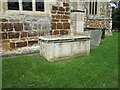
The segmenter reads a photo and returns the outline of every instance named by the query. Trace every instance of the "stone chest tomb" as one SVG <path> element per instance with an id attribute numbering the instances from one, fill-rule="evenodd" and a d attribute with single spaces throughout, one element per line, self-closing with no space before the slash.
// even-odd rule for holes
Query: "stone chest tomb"
<path id="1" fill-rule="evenodd" d="M 40 43 L 40 55 L 44 56 L 47 60 L 51 62 L 64 59 L 72 57 L 80 56 L 85 55 L 89 55 L 90 53 L 90 37 L 88 36 L 72 35 L 66 35 L 64 36 L 43 36 L 39 37 Z"/>

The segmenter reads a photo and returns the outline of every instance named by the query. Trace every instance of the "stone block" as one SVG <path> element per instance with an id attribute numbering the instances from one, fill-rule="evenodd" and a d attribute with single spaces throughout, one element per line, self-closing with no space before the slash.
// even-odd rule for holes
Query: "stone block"
<path id="1" fill-rule="evenodd" d="M 81 33 L 85 30 L 83 28 L 84 26 L 84 21 L 77 21 L 76 23 L 75 21 L 76 33 Z"/>
<path id="2" fill-rule="evenodd" d="M 31 27 L 30 23 L 24 23 L 24 30 L 32 30 L 32 25 Z"/>
<path id="3" fill-rule="evenodd" d="M 65 29 L 70 29 L 70 23 L 63 23 L 64 30 Z"/>
<path id="4" fill-rule="evenodd" d="M 62 18 L 61 22 L 68 22 L 68 20 L 63 20 Z"/>
<path id="5" fill-rule="evenodd" d="M 60 35 L 68 35 L 68 31 L 66 30 L 60 30 Z"/>
<path id="6" fill-rule="evenodd" d="M 61 23 L 57 23 L 57 29 L 63 29 L 63 24 Z"/>
<path id="7" fill-rule="evenodd" d="M 69 3 L 65 2 L 63 2 L 63 6 L 69 6 Z"/>
<path id="8" fill-rule="evenodd" d="M 58 11 L 57 14 L 64 14 L 66 12 L 62 11 Z"/>
<path id="9" fill-rule="evenodd" d="M 66 7 L 66 11 L 69 11 L 71 9 L 68 7 Z"/>
<path id="10" fill-rule="evenodd" d="M 44 34 L 45 36 L 44 31 L 43 31 L 39 33 L 39 36 L 44 36 Z"/>
<path id="11" fill-rule="evenodd" d="M 55 19 L 56 17 L 56 15 L 52 15 L 52 18 Z"/>
<path id="12" fill-rule="evenodd" d="M 38 32 L 36 31 L 30 31 L 32 32 L 28 32 L 28 37 L 37 36 L 38 36 Z"/>
<path id="13" fill-rule="evenodd" d="M 21 32 L 21 38 L 23 38 L 28 36 L 28 32 Z"/>
<path id="14" fill-rule="evenodd" d="M 11 49 L 15 49 L 16 47 L 15 43 L 14 42 L 10 42 L 10 47 Z"/>
<path id="15" fill-rule="evenodd" d="M 62 7 L 59 7 L 59 11 L 64 11 L 66 10 Z"/>
<path id="16" fill-rule="evenodd" d="M 70 17 L 66 15 L 63 15 L 63 19 L 70 19 Z"/>
<path id="17" fill-rule="evenodd" d="M 52 10 L 58 10 L 58 7 L 56 6 L 52 6 Z"/>
<path id="18" fill-rule="evenodd" d="M 9 22 L 15 23 L 15 22 L 19 23 L 21 21 L 17 19 L 10 19 Z"/>
<path id="19" fill-rule="evenodd" d="M 34 22 L 33 29 L 35 30 L 39 29 L 39 24 L 35 23 Z"/>
<path id="20" fill-rule="evenodd" d="M 21 23 L 14 23 L 15 32 L 16 31 L 22 31 L 23 29 L 23 24 Z"/>
<path id="21" fill-rule="evenodd" d="M 1 33 L 2 35 L 2 39 L 7 39 L 7 33 Z M 0 36 L 1 36 L 1 35 L 0 34 Z"/>
<path id="22" fill-rule="evenodd" d="M 53 33 L 53 35 L 59 35 L 59 30 L 54 30 Z"/>
<path id="23" fill-rule="evenodd" d="M 56 15 L 56 19 L 62 19 L 62 15 Z"/>
<path id="24" fill-rule="evenodd" d="M 27 42 L 26 41 L 24 42 L 17 42 L 16 45 L 17 48 L 26 47 L 27 46 Z"/>
<path id="25" fill-rule="evenodd" d="M 52 35 L 52 30 L 50 30 L 50 35 Z"/>
<path id="26" fill-rule="evenodd" d="M 70 12 L 65 12 L 65 15 L 70 15 Z"/>
<path id="27" fill-rule="evenodd" d="M 42 24 L 39 23 L 39 24 L 38 28 L 41 29 L 42 29 Z"/>
<path id="28" fill-rule="evenodd" d="M 57 19 L 52 19 L 52 22 L 59 22 L 59 20 Z"/>
<path id="29" fill-rule="evenodd" d="M 28 46 L 31 46 L 35 44 L 38 44 L 38 40 L 33 40 L 35 41 L 28 41 Z"/>
<path id="30" fill-rule="evenodd" d="M 10 46 L 9 43 L 2 43 L 2 49 L 5 50 L 10 50 Z"/>
<path id="31" fill-rule="evenodd" d="M 48 24 L 43 24 L 42 27 L 43 30 L 48 30 L 50 25 Z"/>
<path id="32" fill-rule="evenodd" d="M 56 14 L 56 11 L 51 11 L 52 14 Z"/>
<path id="33" fill-rule="evenodd" d="M 13 31 L 13 24 L 11 23 L 2 23 L 2 31 L 6 31 L 4 30 L 9 31 Z"/>
<path id="34" fill-rule="evenodd" d="M 2 18 L 4 19 L 0 19 L 0 22 L 8 22 L 8 19 Z"/>
<path id="35" fill-rule="evenodd" d="M 7 39 L 5 40 L 0 40 L 0 43 L 9 43 L 11 41 Z"/>
<path id="36" fill-rule="evenodd" d="M 19 32 L 9 32 L 8 34 L 8 38 L 11 39 L 15 38 L 19 38 L 19 34 L 20 36 Z"/>
<path id="37" fill-rule="evenodd" d="M 51 25 L 51 29 L 56 29 L 57 28 L 57 24 L 56 23 L 52 23 Z"/>

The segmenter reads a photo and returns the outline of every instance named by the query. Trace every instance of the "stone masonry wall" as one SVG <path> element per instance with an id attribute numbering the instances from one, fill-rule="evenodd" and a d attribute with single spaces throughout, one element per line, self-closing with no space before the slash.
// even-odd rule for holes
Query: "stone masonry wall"
<path id="1" fill-rule="evenodd" d="M 26 14 L 28 15 L 20 14 L 16 14 L 8 12 L 3 15 L 5 17 L 1 17 L 0 20 L 0 38 L 1 36 L 0 41 L 0 47 L 2 47 L 2 50 L 11 50 L 23 47 L 35 45 L 36 44 L 37 46 L 38 42 L 38 37 L 40 36 L 47 35 L 51 34 L 50 33 L 51 28 L 50 30 L 51 23 L 50 25 L 51 20 L 49 16 L 50 15 L 32 15 Z"/>
<path id="2" fill-rule="evenodd" d="M 60 2 L 62 3 L 52 6 L 52 12 L 51 10 L 52 16 L 51 28 L 52 30 L 52 35 L 66 35 L 70 33 L 70 6 L 68 2 Z"/>
<path id="3" fill-rule="evenodd" d="M 65 0 L 64 1 L 60 1 L 58 0 L 56 4 L 54 5 L 51 4 L 51 9 L 48 10 L 51 10 L 51 13 L 47 13 L 35 14 L 32 12 L 26 13 L 22 13 L 19 11 L 10 11 L 8 10 L 3 12 L 1 17 L 0 18 L 0 45 L 1 49 L 0 52 L 4 53 L 5 52 L 11 50 L 9 51 L 13 51 L 19 49 L 23 47 L 29 47 L 38 45 L 38 38 L 39 36 L 48 35 L 66 35 L 70 33 L 70 7 L 69 3 Z"/>
<path id="4" fill-rule="evenodd" d="M 111 8 L 109 6 L 108 2 L 98 2 L 97 5 L 98 5 L 97 8 L 97 14 L 95 15 L 89 14 L 89 2 L 86 2 L 86 16 L 85 23 L 85 27 L 101 27 L 109 29 L 107 31 L 111 32 L 112 26 L 112 17 L 111 19 L 112 12 Z"/>
<path id="5" fill-rule="evenodd" d="M 109 22 L 112 20 L 102 20 L 92 19 L 94 20 L 90 19 L 86 21 L 86 26 L 89 27 L 98 27 L 109 28 Z"/>
<path id="6" fill-rule="evenodd" d="M 1 51 L 2 50 L 6 51 L 9 50 L 14 50 L 18 48 L 29 46 L 38 45 L 38 38 L 39 36 L 48 35 L 67 35 L 71 33 L 71 24 L 70 14 L 71 16 L 70 8 L 71 8 L 69 0 L 57 0 L 57 3 L 54 5 L 50 4 L 51 9 L 51 13 L 40 14 L 36 14 L 32 13 L 32 14 L 27 13 L 25 14 L 21 13 L 18 11 L 14 13 L 14 12 L 8 10 L 4 12 L 1 13 L 1 10 L 0 13 L 0 47 L 2 47 Z M 86 27 L 110 27 L 110 24 L 111 20 L 98 20 L 102 18 L 96 19 L 87 19 L 86 17 L 85 23 Z M 106 13 L 102 12 L 102 14 L 101 14 L 103 18 L 105 18 L 104 15 Z M 1 5 L 0 8 L 2 11 Z M 100 10 L 102 11 L 102 9 Z"/>

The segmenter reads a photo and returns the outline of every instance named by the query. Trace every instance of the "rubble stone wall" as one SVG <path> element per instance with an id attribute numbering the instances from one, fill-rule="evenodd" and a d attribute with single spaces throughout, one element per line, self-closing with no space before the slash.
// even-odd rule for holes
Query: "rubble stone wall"
<path id="1" fill-rule="evenodd" d="M 100 20 L 94 19 L 88 19 L 86 23 L 86 26 L 89 27 L 99 27 L 108 28 L 106 29 L 111 28 L 109 26 L 111 25 L 109 23 L 112 21 L 110 20 L 102 20 L 98 19 Z"/>

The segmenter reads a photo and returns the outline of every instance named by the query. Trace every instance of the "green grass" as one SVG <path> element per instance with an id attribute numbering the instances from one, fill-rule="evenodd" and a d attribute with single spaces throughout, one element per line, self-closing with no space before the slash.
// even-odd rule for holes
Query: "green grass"
<path id="1" fill-rule="evenodd" d="M 117 88 L 118 86 L 118 33 L 113 33 L 113 36 L 106 37 L 101 43 L 101 45 L 95 49 L 93 49 L 91 50 L 91 54 L 88 56 L 82 56 L 62 61 L 52 63 L 46 62 L 48 61 L 44 58 L 38 55 L 30 56 L 24 56 L 20 57 L 3 59 L 2 61 L 3 69 L 3 88 Z"/>

